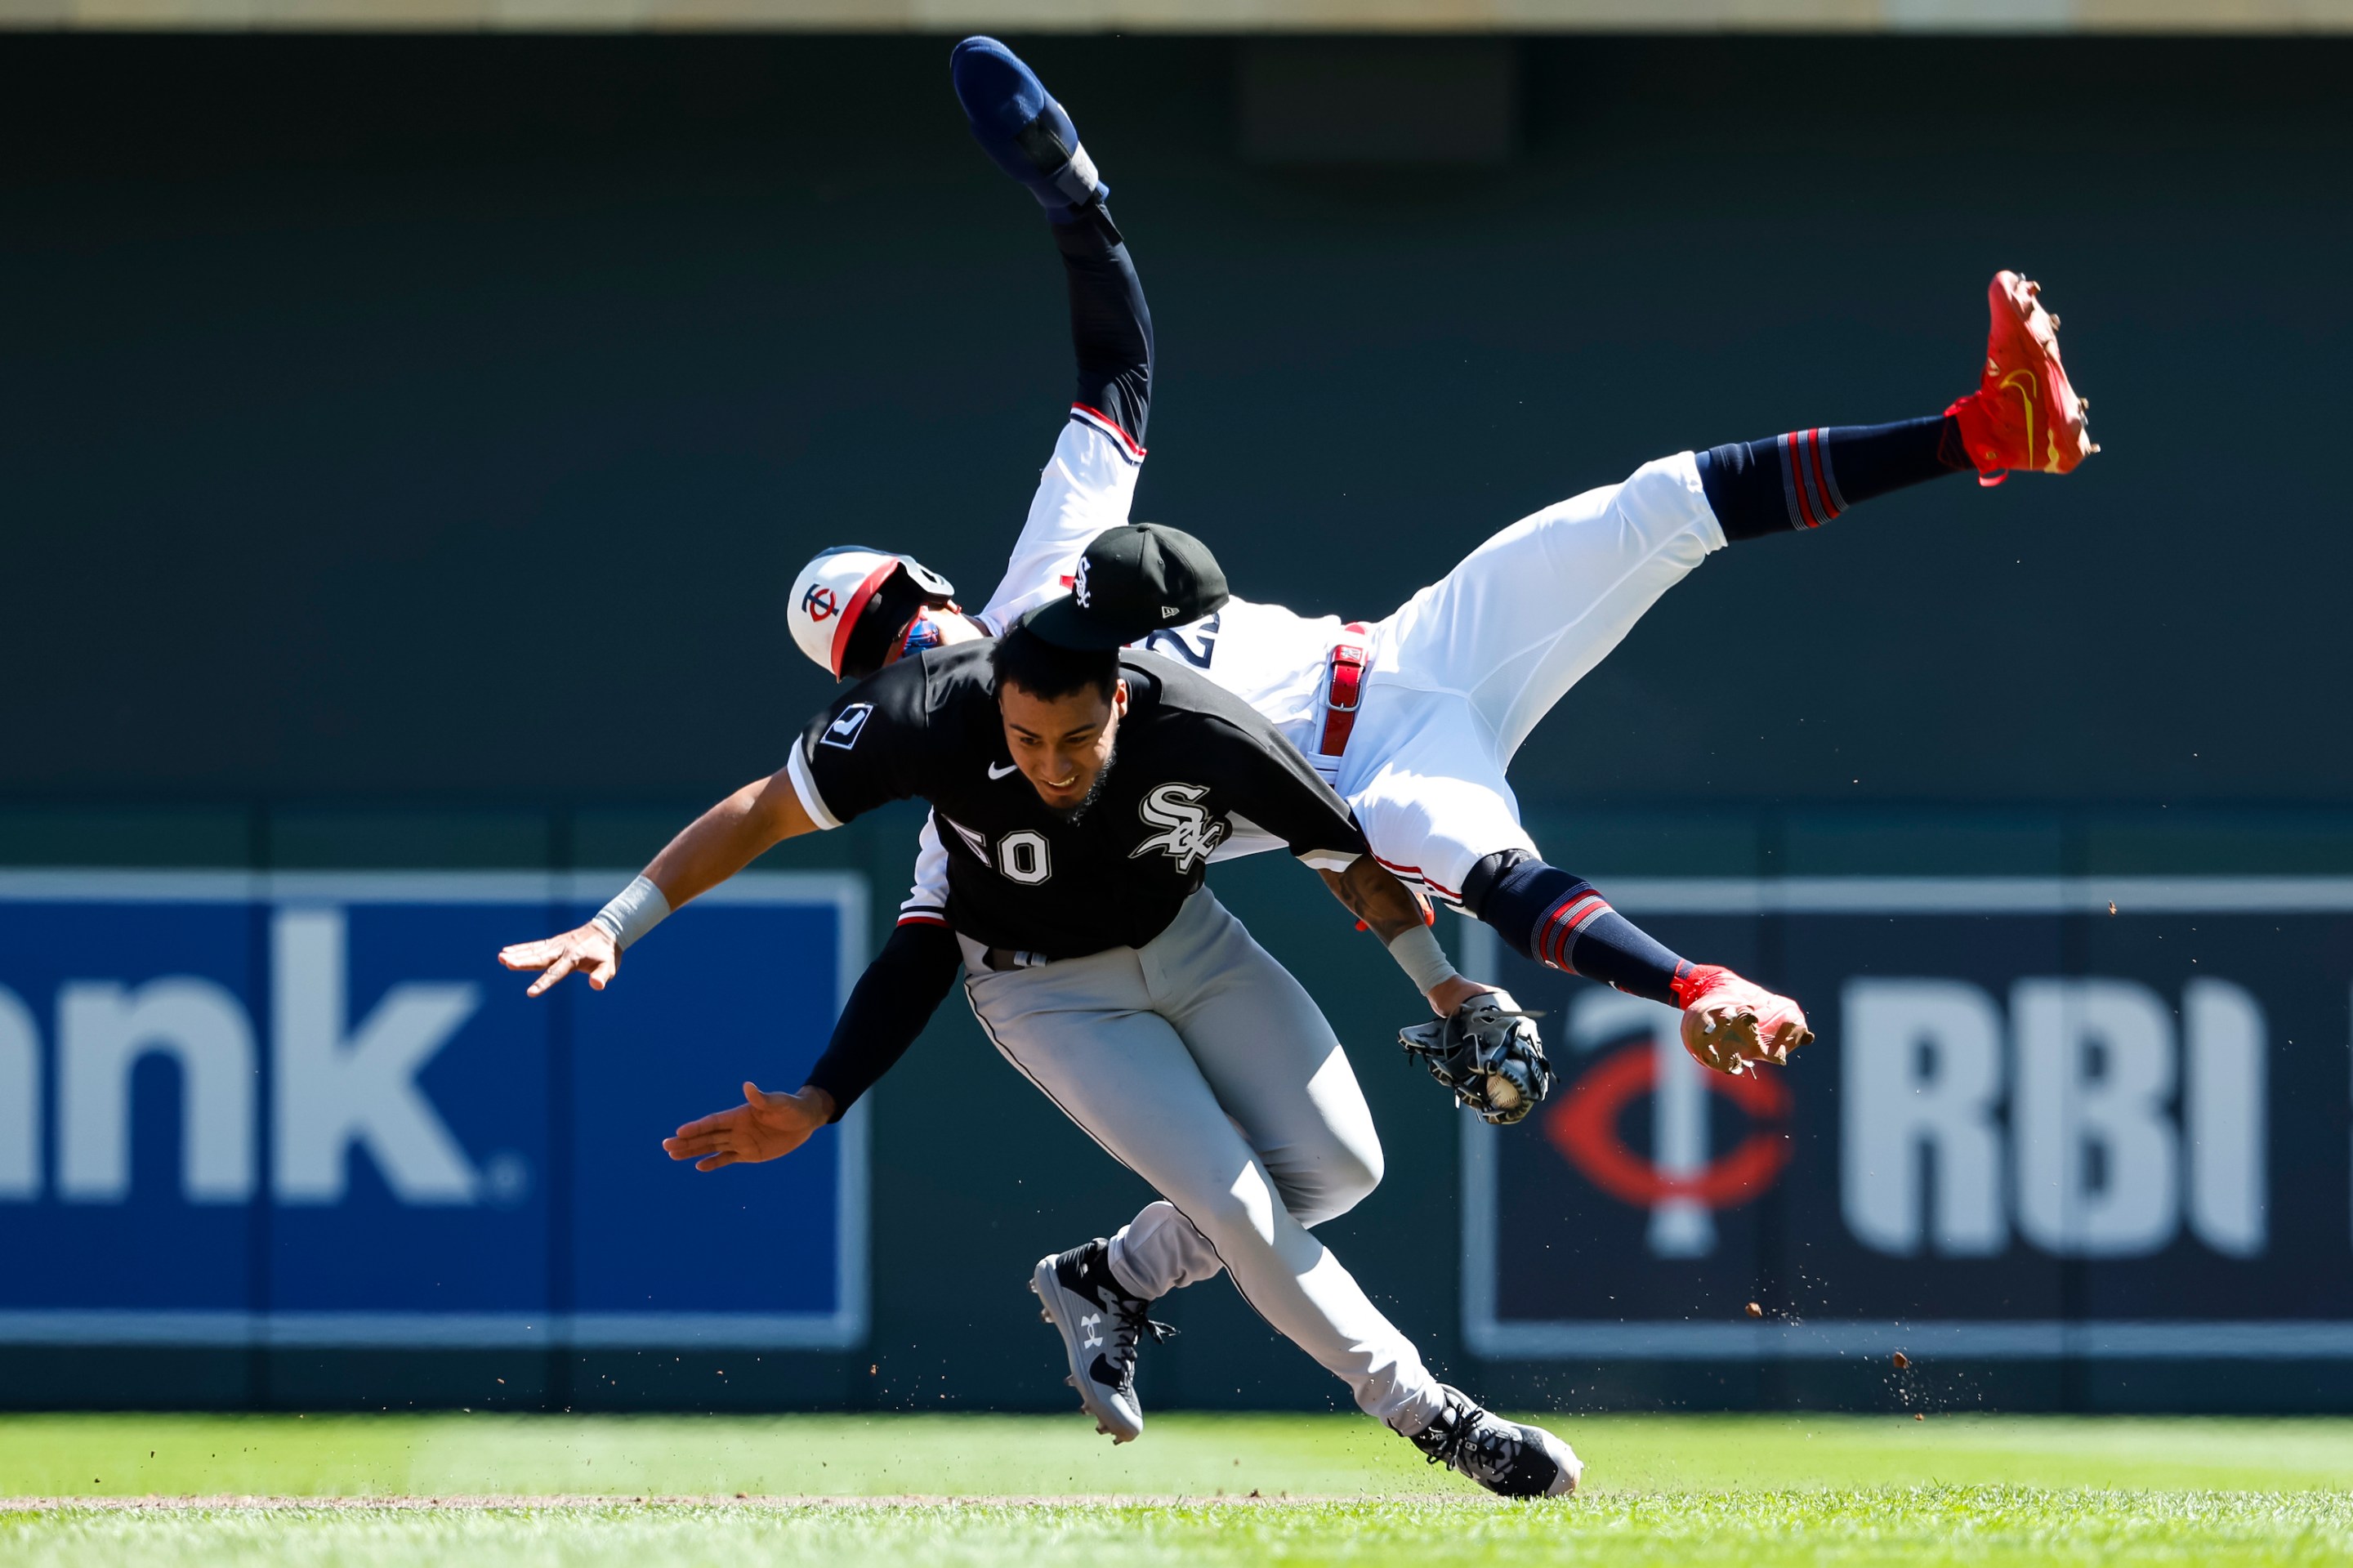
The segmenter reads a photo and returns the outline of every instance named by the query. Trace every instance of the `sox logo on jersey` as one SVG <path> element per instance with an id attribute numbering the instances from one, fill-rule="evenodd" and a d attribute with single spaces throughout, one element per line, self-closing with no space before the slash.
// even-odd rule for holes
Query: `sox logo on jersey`
<path id="1" fill-rule="evenodd" d="M 1143 841 L 1130 853 L 1133 860 L 1156 849 L 1176 860 L 1178 874 L 1186 874 L 1208 857 L 1226 838 L 1229 830 L 1227 821 L 1212 817 L 1198 802 L 1207 791 L 1207 787 L 1182 783 L 1169 783 L 1152 789 L 1139 804 L 1139 814 L 1147 824 L 1166 830 Z"/>

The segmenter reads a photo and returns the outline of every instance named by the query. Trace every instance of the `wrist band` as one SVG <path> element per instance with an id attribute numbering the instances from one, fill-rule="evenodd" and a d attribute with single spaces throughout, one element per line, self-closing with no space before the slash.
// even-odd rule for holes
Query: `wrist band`
<path id="1" fill-rule="evenodd" d="M 671 908 L 661 890 L 645 875 L 640 875 L 593 916 L 591 921 L 613 938 L 618 949 L 626 949 L 671 913 Z"/>
<path id="2" fill-rule="evenodd" d="M 1425 995 L 1446 981 L 1459 977 L 1429 927 L 1418 924 L 1387 943 L 1388 952 L 1416 986 Z"/>

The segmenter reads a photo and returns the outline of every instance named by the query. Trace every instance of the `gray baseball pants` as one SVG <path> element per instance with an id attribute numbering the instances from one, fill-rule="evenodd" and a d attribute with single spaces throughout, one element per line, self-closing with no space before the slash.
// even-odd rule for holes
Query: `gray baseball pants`
<path id="1" fill-rule="evenodd" d="M 1124 1288 L 1147 1300 L 1228 1270 L 1246 1300 L 1277 1330 L 1348 1384 L 1360 1408 L 1404 1433 L 1419 1432 L 1440 1409 L 1436 1383 L 1413 1347 L 1308 1228 L 1353 1208 L 1379 1182 L 1383 1160 L 1367 1106 L 1334 1031 L 1303 990 L 1205 888 L 1191 898 L 1170 927 L 1146 945 L 1005 971 L 990 970 L 978 947 L 965 941 L 968 999 L 999 1051 L 1093 1139 L 1163 1195 L 1112 1239 L 1110 1268 Z"/>

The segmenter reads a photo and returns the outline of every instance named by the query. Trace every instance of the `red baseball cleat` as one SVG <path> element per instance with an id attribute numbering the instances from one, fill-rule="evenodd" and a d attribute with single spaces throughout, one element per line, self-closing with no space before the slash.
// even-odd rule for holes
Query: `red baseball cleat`
<path id="1" fill-rule="evenodd" d="M 1799 1005 L 1719 966 L 1697 966 L 1672 984 L 1683 1010 L 1682 1038 L 1690 1054 L 1706 1067 L 1737 1076 L 1751 1061 L 1786 1065 L 1790 1052 L 1810 1043 L 1814 1037 Z"/>
<path id="2" fill-rule="evenodd" d="M 1981 486 L 2000 484 L 2010 469 L 2065 474 L 2099 448 L 2089 441 L 2086 425 L 2088 400 L 2075 396 L 2064 372 L 2055 335 L 2060 318 L 2046 312 L 2039 299 L 2039 284 L 2002 270 L 1988 287 L 1991 323 L 1980 388 L 1946 411 L 1958 419 L 1968 457 L 1978 467 Z"/>

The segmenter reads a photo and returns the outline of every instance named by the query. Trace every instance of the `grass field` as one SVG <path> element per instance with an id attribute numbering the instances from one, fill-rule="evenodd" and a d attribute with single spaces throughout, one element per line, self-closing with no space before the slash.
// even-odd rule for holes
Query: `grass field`
<path id="1" fill-rule="evenodd" d="M 519 1417 L 486 1415 L 281 1417 L 0 1416 L 1 1563 L 26 1568 L 103 1563 L 392 1565 L 433 1563 L 754 1565 L 892 1562 L 969 1564 L 1245 1563 L 2353 1563 L 2353 1422 L 2026 1418 L 1625 1416 L 1555 1419 L 1589 1464 L 1586 1491 L 1563 1503 L 1505 1505 L 1422 1463 L 1408 1446 L 1353 1416 L 1159 1416 L 1142 1443 L 1115 1450 L 1077 1416 Z"/>

